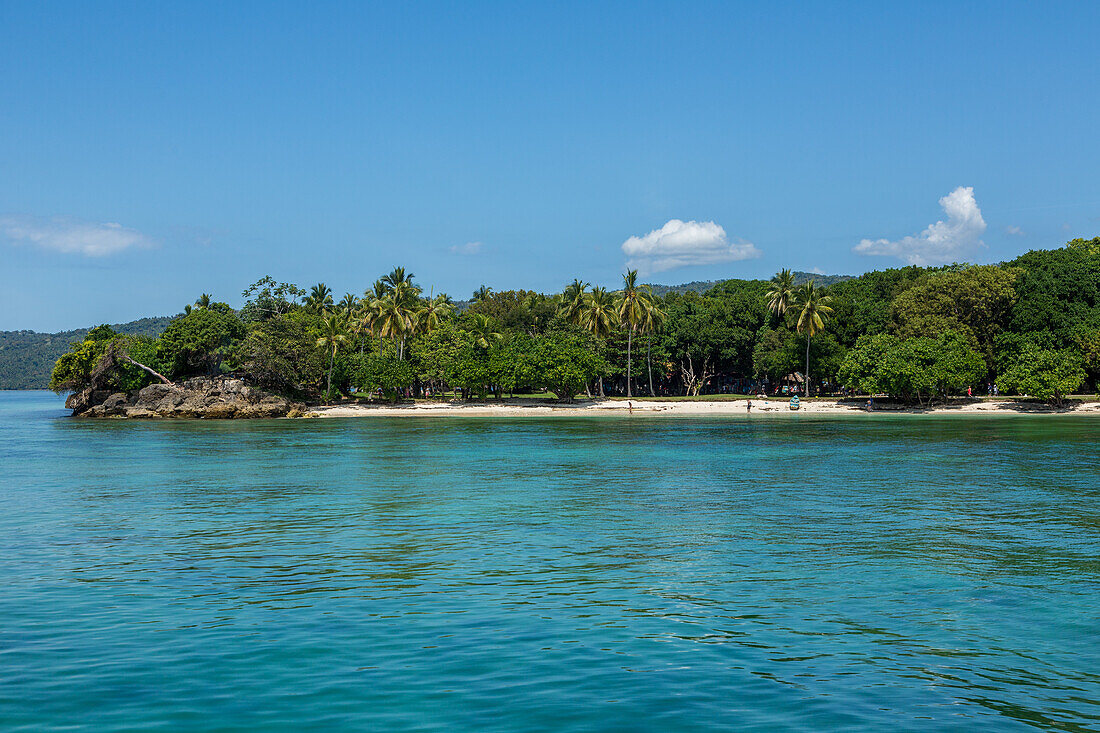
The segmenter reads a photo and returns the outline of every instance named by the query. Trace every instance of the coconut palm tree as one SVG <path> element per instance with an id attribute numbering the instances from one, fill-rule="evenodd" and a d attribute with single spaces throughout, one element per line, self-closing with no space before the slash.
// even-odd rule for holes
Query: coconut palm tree
<path id="1" fill-rule="evenodd" d="M 416 313 L 421 332 L 427 334 L 438 328 L 446 318 L 453 314 L 454 308 L 445 294 L 433 297 L 430 293 L 428 298 Z"/>
<path id="2" fill-rule="evenodd" d="M 347 315 L 349 331 L 354 334 L 360 346 L 360 355 L 364 354 L 366 340 L 362 337 L 366 334 L 373 335 L 374 329 L 374 320 L 375 314 L 370 303 L 360 301 L 360 307 Z"/>
<path id="3" fill-rule="evenodd" d="M 797 290 L 793 305 L 794 309 L 798 311 L 797 332 L 807 334 L 805 382 L 806 386 L 806 397 L 810 396 L 811 385 L 809 371 L 810 339 L 824 329 L 824 325 L 833 311 L 829 304 L 832 298 L 825 294 L 824 290 L 816 287 L 812 279 Z"/>
<path id="4" fill-rule="evenodd" d="M 566 287 L 560 297 L 560 307 L 559 311 L 565 320 L 574 325 L 579 325 L 580 316 L 585 300 L 586 291 L 590 284 L 575 278 L 572 283 Z"/>
<path id="5" fill-rule="evenodd" d="M 371 290 L 365 291 L 364 298 L 371 300 L 378 300 L 385 296 L 389 291 L 385 283 L 380 279 L 375 281 Z"/>
<path id="6" fill-rule="evenodd" d="M 794 289 L 794 277 L 791 269 L 783 269 L 771 279 L 769 289 L 766 294 L 768 310 L 782 320 L 795 294 Z"/>
<path id="7" fill-rule="evenodd" d="M 306 307 L 310 310 L 316 313 L 324 313 L 330 310 L 333 306 L 332 289 L 322 282 L 312 287 L 311 291 L 305 302 Z"/>
<path id="8" fill-rule="evenodd" d="M 395 266 L 391 272 L 381 278 L 381 282 L 391 291 L 398 286 L 399 283 L 404 283 L 408 285 L 412 285 L 414 276 L 412 273 L 406 273 L 405 268 L 400 266 Z"/>
<path id="9" fill-rule="evenodd" d="M 399 361 L 403 359 L 405 340 L 414 333 L 417 323 L 417 315 L 418 293 L 406 283 L 400 281 L 392 292 L 371 304 L 377 309 L 376 324 L 379 338 L 393 339 Z"/>
<path id="10" fill-rule="evenodd" d="M 490 296 L 493 289 L 483 284 L 474 291 L 471 297 L 472 302 L 483 302 Z"/>
<path id="11" fill-rule="evenodd" d="M 210 306 L 212 301 L 210 294 L 203 293 L 195 302 L 195 306 L 200 309 L 206 308 Z"/>
<path id="12" fill-rule="evenodd" d="M 327 395 L 332 396 L 332 379 L 335 357 L 338 349 L 349 341 L 344 318 L 340 314 L 330 313 L 323 318 L 322 325 L 322 334 L 316 341 L 317 346 L 322 348 L 331 349 L 327 383 Z"/>
<path id="13" fill-rule="evenodd" d="M 406 339 L 414 335 L 419 324 L 417 315 L 420 304 L 420 288 L 412 284 L 411 275 L 405 280 L 397 280 L 389 297 L 394 303 L 395 312 L 399 315 L 403 325 L 398 337 L 398 359 L 403 361 L 404 349 Z M 400 268 L 395 268 L 395 272 Z"/>
<path id="14" fill-rule="evenodd" d="M 597 286 L 588 294 L 581 312 L 580 321 L 581 327 L 600 341 L 607 339 L 613 330 L 617 322 L 617 312 L 613 296 L 602 287 Z M 601 397 L 605 397 L 602 375 L 599 376 L 599 393 Z"/>
<path id="15" fill-rule="evenodd" d="M 374 328 L 380 341 L 380 355 L 381 353 L 381 341 L 386 338 L 394 341 L 395 349 L 401 335 L 405 329 L 403 314 L 395 301 L 389 295 L 376 301 L 372 304 L 376 311 L 374 322 Z"/>
<path id="16" fill-rule="evenodd" d="M 645 322 L 649 290 L 648 286 L 637 284 L 638 270 L 629 270 L 623 275 L 624 287 L 619 296 L 617 311 L 618 318 L 623 327 L 627 329 L 628 342 L 627 365 L 627 398 L 632 397 L 632 345 L 633 335 Z"/>
<path id="17" fill-rule="evenodd" d="M 650 395 L 656 397 L 653 385 L 651 351 L 653 335 L 663 327 L 666 315 L 660 306 L 659 300 L 650 293 L 646 302 L 645 317 L 642 323 L 641 332 L 647 335 L 647 355 L 646 355 Z"/>
<path id="18" fill-rule="evenodd" d="M 477 348 L 486 349 L 503 338 L 503 334 L 495 330 L 496 324 L 491 318 L 483 314 L 472 314 L 469 329 L 474 338 L 474 344 Z"/>
<path id="19" fill-rule="evenodd" d="M 339 311 L 349 318 L 358 308 L 358 299 L 352 293 L 346 293 L 342 300 L 340 302 L 337 307 Z"/>

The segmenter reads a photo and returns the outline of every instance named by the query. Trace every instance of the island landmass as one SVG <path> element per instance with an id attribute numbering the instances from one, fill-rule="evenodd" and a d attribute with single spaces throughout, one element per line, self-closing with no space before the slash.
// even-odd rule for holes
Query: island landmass
<path id="1" fill-rule="evenodd" d="M 725 280 L 706 287 L 662 288 L 640 283 L 637 271 L 628 271 L 616 291 L 577 279 L 557 294 L 480 287 L 467 302 L 422 289 L 411 272 L 397 266 L 359 296 L 349 293 L 338 301 L 323 282 L 307 290 L 266 276 L 243 291 L 239 310 L 204 294 L 157 333 L 121 333 L 108 326 L 94 327 L 57 359 L 49 381 L 76 416 L 227 418 L 434 414 L 659 414 L 924 412 L 998 413 L 1098 412 L 1095 396 L 1100 375 L 1100 238 L 1074 240 L 1055 250 L 1033 250 L 1009 262 L 989 265 L 911 266 L 819 281 L 814 275 L 783 270 L 769 280 Z"/>

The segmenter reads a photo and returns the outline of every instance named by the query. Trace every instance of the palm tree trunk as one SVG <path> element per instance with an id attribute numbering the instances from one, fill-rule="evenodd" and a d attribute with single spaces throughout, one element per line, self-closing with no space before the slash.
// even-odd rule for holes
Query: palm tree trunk
<path id="1" fill-rule="evenodd" d="M 806 365 L 805 375 L 806 397 L 810 397 L 809 359 L 810 353 L 810 334 L 807 329 Z"/>
<path id="2" fill-rule="evenodd" d="M 628 332 L 628 341 L 627 386 L 627 395 L 628 399 L 632 397 L 631 381 L 632 373 L 632 343 L 633 327 Z"/>
<path id="3" fill-rule="evenodd" d="M 332 353 L 330 357 L 330 367 L 328 371 L 328 375 L 327 384 L 328 385 L 327 394 L 328 397 L 331 401 L 332 389 L 332 377 L 334 366 L 334 361 L 336 350 L 334 346 Z"/>
<path id="4" fill-rule="evenodd" d="M 650 335 L 647 339 L 647 365 L 649 389 L 651 397 L 656 397 L 653 385 L 651 353 L 651 344 L 652 338 Z"/>
<path id="5" fill-rule="evenodd" d="M 599 387 L 599 395 L 602 399 L 605 397 L 603 381 L 602 375 L 600 375 L 598 379 Z"/>

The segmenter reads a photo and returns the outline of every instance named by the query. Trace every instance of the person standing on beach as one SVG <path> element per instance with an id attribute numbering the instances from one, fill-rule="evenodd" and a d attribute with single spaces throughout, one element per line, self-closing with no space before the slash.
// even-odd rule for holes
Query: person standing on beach
<path id="1" fill-rule="evenodd" d="M 967 393 L 968 398 L 972 398 L 972 387 L 970 386 L 968 386 Z"/>

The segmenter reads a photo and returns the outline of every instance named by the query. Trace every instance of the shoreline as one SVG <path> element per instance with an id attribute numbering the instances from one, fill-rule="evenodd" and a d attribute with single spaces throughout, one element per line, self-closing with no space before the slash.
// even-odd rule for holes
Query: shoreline
<path id="1" fill-rule="evenodd" d="M 787 400 L 753 400 L 751 413 L 747 408 L 748 400 L 691 400 L 677 401 L 631 400 L 629 407 L 626 400 L 615 399 L 543 404 L 530 400 L 505 400 L 499 403 L 429 402 L 383 405 L 354 404 L 310 407 L 307 412 L 309 416 L 323 418 L 421 416 L 568 417 L 608 415 L 650 417 L 660 416 L 789 415 L 809 414 L 822 415 L 976 415 L 1100 415 L 1100 402 L 1082 403 L 1066 408 L 1057 408 L 1010 400 L 969 402 L 964 404 L 932 407 L 877 407 L 871 412 L 859 405 L 831 400 L 803 401 L 799 410 L 790 410 Z"/>

